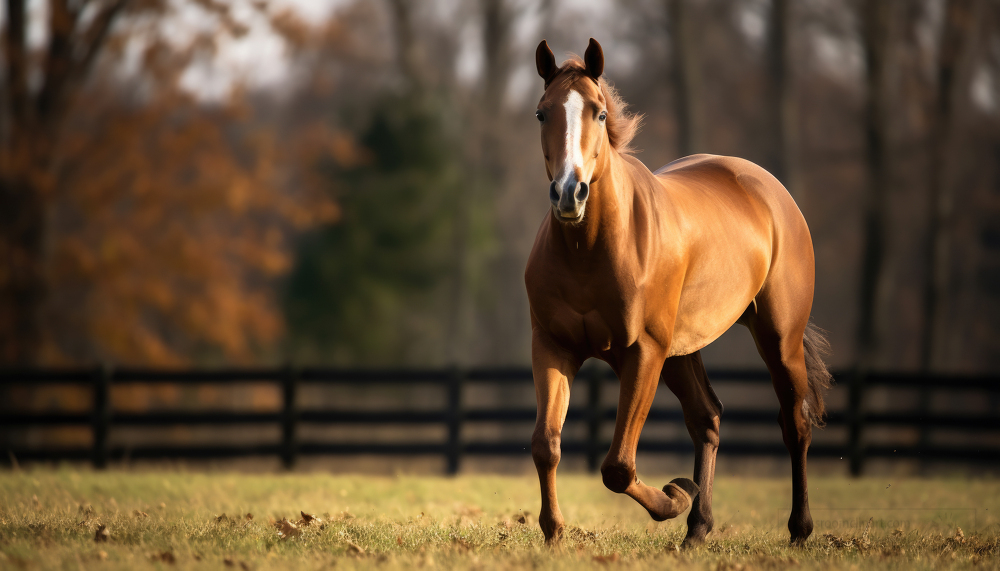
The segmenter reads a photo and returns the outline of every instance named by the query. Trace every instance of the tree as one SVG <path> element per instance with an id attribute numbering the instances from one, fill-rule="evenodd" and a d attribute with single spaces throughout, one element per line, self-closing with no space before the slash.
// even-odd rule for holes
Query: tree
<path id="1" fill-rule="evenodd" d="M 333 215 L 330 202 L 280 191 L 282 149 L 256 118 L 243 90 L 211 108 L 180 87 L 180 77 L 197 58 L 206 57 L 219 36 L 243 34 L 242 24 L 233 18 L 230 5 L 203 0 L 194 3 L 218 18 L 219 26 L 197 35 L 185 46 L 165 37 L 161 21 L 172 11 L 173 2 L 51 1 L 47 45 L 39 54 L 29 50 L 23 33 L 28 24 L 23 0 L 8 1 L 5 92 L 0 162 L 0 251 L 5 271 L 0 278 L 0 363 L 23 364 L 104 360 L 160 364 L 219 359 L 245 361 L 259 358 L 284 328 L 275 298 L 265 286 L 288 268 L 287 244 L 290 233 Z M 124 77 L 120 68 L 130 42 L 142 37 L 141 67 Z M 28 75 L 42 77 L 36 89 L 27 81 Z"/>
<path id="2" fill-rule="evenodd" d="M 923 300 L 923 328 L 920 347 L 920 369 L 926 373 L 942 361 L 940 338 L 948 330 L 945 315 L 950 269 L 949 238 L 953 207 L 953 193 L 949 183 L 949 158 L 954 140 L 952 122 L 960 89 L 968 84 L 970 73 L 960 65 L 976 28 L 975 0 L 947 0 L 944 18 L 936 64 L 936 101 L 930 116 L 929 142 L 931 146 L 928 176 L 930 183 L 930 197 L 928 215 L 928 234 L 926 250 L 926 277 Z"/>
<path id="3" fill-rule="evenodd" d="M 126 0 L 82 2 L 55 0 L 49 1 L 48 44 L 41 54 L 32 53 L 27 43 L 28 17 L 25 0 L 7 0 L 4 36 L 4 80 L 0 112 L 0 263 L 4 269 L 0 274 L 0 362 L 26 364 L 37 362 L 42 341 L 40 313 L 48 287 L 44 267 L 47 199 L 52 189 L 52 170 L 60 129 L 84 80 L 104 46 L 112 25 L 125 8 Z M 163 9 L 155 3 L 144 3 L 145 10 L 158 11 Z M 39 87 L 33 89 L 29 77 L 40 74 Z"/>
<path id="4" fill-rule="evenodd" d="M 879 285 L 882 276 L 886 242 L 888 174 L 888 102 L 886 94 L 886 79 L 891 41 L 891 21 L 893 4 L 887 0 L 870 0 L 861 4 L 862 41 L 865 55 L 865 156 L 867 171 L 867 181 L 863 220 L 863 253 L 859 294 L 860 302 L 856 354 L 858 365 L 863 371 L 871 367 L 878 348 L 876 320 Z"/>

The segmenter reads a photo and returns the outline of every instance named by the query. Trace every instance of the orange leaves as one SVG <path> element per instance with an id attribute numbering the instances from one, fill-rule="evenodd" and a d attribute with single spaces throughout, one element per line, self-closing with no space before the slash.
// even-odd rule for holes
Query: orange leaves
<path id="1" fill-rule="evenodd" d="M 147 100 L 136 103 L 99 84 L 88 96 L 88 114 L 70 118 L 53 218 L 49 339 L 46 353 L 52 362 L 91 362 L 95 359 L 150 365 L 181 365 L 196 355 L 217 355 L 232 363 L 251 362 L 277 342 L 285 328 L 277 298 L 276 281 L 291 269 L 294 238 L 299 232 L 335 217 L 336 207 L 321 191 L 289 187 L 287 173 L 299 169 L 291 152 L 304 146 L 296 142 L 297 132 L 279 145 L 274 126 L 259 121 L 252 105 L 228 105 L 209 109 L 198 107 L 175 86 L 151 93 Z"/>

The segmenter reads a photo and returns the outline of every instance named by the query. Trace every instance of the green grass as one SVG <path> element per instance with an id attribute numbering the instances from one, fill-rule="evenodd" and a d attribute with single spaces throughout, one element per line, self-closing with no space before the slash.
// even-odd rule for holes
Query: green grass
<path id="1" fill-rule="evenodd" d="M 677 550 L 685 530 L 684 517 L 657 525 L 630 499 L 605 490 L 598 475 L 561 475 L 560 498 L 568 529 L 562 546 L 547 549 L 537 524 L 538 490 L 536 478 L 500 476 L 424 477 L 331 476 L 320 474 L 259 475 L 168 472 L 97 472 L 68 469 L 0 472 L 0 569 L 330 569 L 462 568 L 467 569 L 546 568 L 558 569 L 653 568 L 731 570 L 803 568 L 954 569 L 1000 567 L 1000 481 L 959 479 L 873 479 L 813 478 L 810 489 L 816 531 L 804 547 L 790 547 L 785 527 L 791 484 L 783 479 L 718 478 L 715 501 L 716 528 L 703 548 Z M 298 536 L 281 539 L 272 521 L 300 519 L 300 510 L 320 516 L 324 523 L 302 527 Z M 98 525 L 105 525 L 110 535 L 106 542 L 94 542 Z M 649 483 L 665 483 L 669 477 L 650 478 Z M 965 537 L 954 538 L 960 526 Z"/>

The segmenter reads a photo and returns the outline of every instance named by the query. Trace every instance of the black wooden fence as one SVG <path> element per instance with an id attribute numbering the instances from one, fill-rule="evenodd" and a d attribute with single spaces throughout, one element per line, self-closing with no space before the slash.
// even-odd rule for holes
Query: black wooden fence
<path id="1" fill-rule="evenodd" d="M 24 412 L 0 407 L 0 425 L 9 461 L 89 460 L 97 469 L 120 459 L 219 459 L 252 456 L 278 456 L 286 467 L 292 467 L 301 455 L 441 455 L 450 474 L 458 471 L 463 457 L 473 455 L 529 455 L 530 443 L 525 439 L 466 440 L 462 428 L 476 423 L 529 424 L 535 420 L 534 406 L 463 407 L 463 392 L 476 383 L 524 387 L 533 381 L 529 369 L 359 370 L 321 369 L 184 370 L 180 371 L 114 369 L 105 367 L 86 370 L 46 370 L 0 371 L 0 394 L 10 394 L 9 388 L 75 384 L 92 387 L 92 409 L 88 412 Z M 850 462 L 851 473 L 860 474 L 867 459 L 894 458 L 1000 464 L 1000 377 L 934 376 L 893 373 L 840 373 L 835 391 L 841 398 L 830 406 L 827 426 L 842 437 L 814 439 L 810 457 L 841 457 Z M 268 412 L 221 410 L 125 412 L 112 410 L 110 394 L 116 384 L 220 385 L 264 382 L 281 386 L 281 409 Z M 346 403 L 336 408 L 302 408 L 296 393 L 306 385 L 389 385 L 436 386 L 445 390 L 445 405 L 438 410 L 359 410 Z M 575 379 L 574 392 L 586 390 L 586 404 L 569 408 L 567 423 L 584 423 L 586 438 L 562 440 L 563 454 L 583 454 L 590 470 L 596 470 L 609 445 L 605 429 L 615 421 L 614 400 L 602 399 L 608 386 L 618 382 L 610 371 L 588 366 Z M 109 431 L 132 428 L 177 426 L 278 425 L 281 429 L 280 442 L 254 444 L 109 446 Z M 302 441 L 296 431 L 303 425 L 436 425 L 446 427 L 444 441 L 342 442 Z M 773 409 L 747 407 L 723 397 L 726 407 L 722 420 L 724 430 L 720 454 L 750 456 L 786 456 L 780 439 L 770 441 L 726 440 L 725 427 L 733 425 L 767 425 L 777 434 L 775 401 Z M 19 444 L 13 433 L 28 427 L 90 426 L 91 446 L 71 448 L 35 447 Z M 721 396 L 723 387 L 755 385 L 764 390 L 771 383 L 766 371 L 716 370 L 709 375 Z M 639 451 L 680 454 L 694 452 L 684 430 L 677 439 L 640 439 Z M 920 393 L 919 407 L 869 406 L 868 399 L 881 390 L 884 402 L 907 401 L 891 392 Z M 646 424 L 669 423 L 684 427 L 680 410 L 653 405 Z M 881 427 L 903 433 L 901 439 L 876 441 L 865 436 Z M 927 434 L 939 431 L 952 440 L 936 441 Z M 954 401 L 959 394 L 958 406 L 941 408 L 939 401 Z"/>

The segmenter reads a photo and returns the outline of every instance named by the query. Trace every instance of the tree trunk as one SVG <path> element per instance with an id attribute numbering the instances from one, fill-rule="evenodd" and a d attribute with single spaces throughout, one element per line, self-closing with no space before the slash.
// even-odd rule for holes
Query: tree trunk
<path id="1" fill-rule="evenodd" d="M 868 186 L 863 218 L 864 247 L 859 298 L 860 306 L 857 338 L 856 359 L 859 370 L 864 371 L 871 369 L 878 351 L 877 328 L 877 301 L 885 251 L 885 231 L 887 220 L 887 197 L 888 183 L 887 130 L 886 74 L 891 36 L 891 0 L 869 0 L 862 4 L 863 43 L 865 52 L 867 93 L 865 111 L 866 164 L 868 177 Z"/>
<path id="2" fill-rule="evenodd" d="M 41 313 L 47 286 L 44 269 L 45 204 L 43 190 L 32 184 L 31 177 L 18 177 L 14 175 L 0 178 L 0 365 L 26 366 L 38 364 L 42 342 Z"/>
<path id="3" fill-rule="evenodd" d="M 691 154 L 705 151 L 703 139 L 704 131 L 703 124 L 702 79 L 697 42 L 694 36 L 693 20 L 688 0 L 668 0 L 668 32 L 671 44 L 672 56 L 675 111 L 677 124 L 678 156 L 683 157 Z"/>
<path id="4" fill-rule="evenodd" d="M 953 206 L 953 194 L 948 179 L 948 152 L 951 147 L 954 104 L 961 86 L 967 84 L 967 78 L 959 71 L 961 60 L 975 28 L 975 0 L 947 0 L 937 60 L 937 89 L 935 105 L 931 114 L 929 134 L 931 147 L 928 176 L 930 182 L 927 243 L 925 253 L 927 271 L 925 281 L 923 306 L 924 328 L 922 333 L 920 351 L 920 369 L 927 373 L 944 362 L 944 351 L 940 340 L 946 336 L 947 326 L 946 312 L 950 262 L 950 230 Z"/>
<path id="5" fill-rule="evenodd" d="M 798 160 L 799 136 L 798 110 L 792 73 L 794 68 L 792 43 L 793 17 L 793 2 L 789 0 L 773 0 L 771 9 L 768 44 L 768 61 L 772 82 L 771 98 L 773 107 L 772 118 L 775 137 L 773 154 L 769 162 L 774 176 L 780 180 L 801 205 L 802 183 Z"/>

